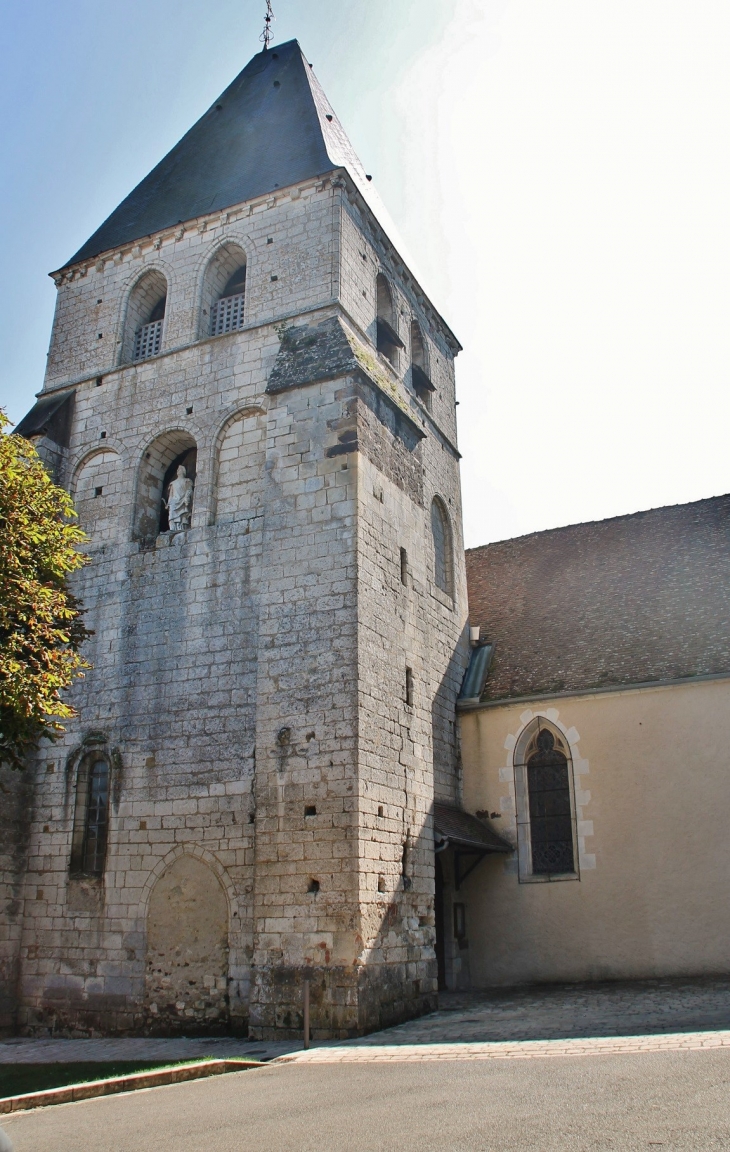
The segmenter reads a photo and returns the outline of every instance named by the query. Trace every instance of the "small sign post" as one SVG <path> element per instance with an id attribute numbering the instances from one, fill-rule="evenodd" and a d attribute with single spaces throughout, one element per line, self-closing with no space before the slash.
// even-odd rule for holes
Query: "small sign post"
<path id="1" fill-rule="evenodd" d="M 309 1049 L 310 1043 L 310 979 L 305 977 L 303 989 L 303 1045 L 304 1049 Z"/>

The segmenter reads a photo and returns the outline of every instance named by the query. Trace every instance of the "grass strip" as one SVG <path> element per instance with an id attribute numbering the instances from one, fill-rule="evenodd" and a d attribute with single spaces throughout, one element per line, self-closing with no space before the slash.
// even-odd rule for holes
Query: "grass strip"
<path id="1" fill-rule="evenodd" d="M 215 1059 L 206 1056 L 182 1061 L 126 1061 L 50 1063 L 38 1064 L 0 1064 L 0 1099 L 77 1084 L 154 1070 L 165 1069 Z"/>

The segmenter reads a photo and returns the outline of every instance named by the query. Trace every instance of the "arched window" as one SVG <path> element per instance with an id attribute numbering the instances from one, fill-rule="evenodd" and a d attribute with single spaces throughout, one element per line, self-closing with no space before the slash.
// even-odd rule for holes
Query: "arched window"
<path id="1" fill-rule="evenodd" d="M 418 397 L 430 411 L 432 394 L 435 390 L 429 376 L 426 346 L 421 329 L 417 321 L 413 320 L 411 324 L 410 334 L 411 356 L 411 376 L 413 387 Z"/>
<path id="2" fill-rule="evenodd" d="M 197 446 L 191 435 L 181 430 L 166 432 L 150 444 L 143 456 L 137 480 L 134 526 L 134 538 L 145 544 L 152 544 L 158 535 L 172 529 L 178 530 L 190 528 L 194 502 L 197 465 Z"/>
<path id="3" fill-rule="evenodd" d="M 398 349 L 405 347 L 397 332 L 397 324 L 391 289 L 385 276 L 381 273 L 377 275 L 376 288 L 377 315 L 376 322 L 376 342 L 378 351 L 387 358 L 393 367 L 397 368 L 398 362 Z"/>
<path id="4" fill-rule="evenodd" d="M 140 278 L 132 289 L 128 300 L 122 351 L 122 362 L 145 360 L 158 354 L 161 349 L 167 294 L 167 282 L 163 274 L 157 269 L 151 269 Z"/>
<path id="5" fill-rule="evenodd" d="M 570 787 L 567 757 L 556 746 L 555 738 L 549 729 L 542 728 L 534 740 L 535 747 L 527 761 L 527 768 L 533 874 L 557 874 L 573 872 L 574 863 Z"/>
<path id="6" fill-rule="evenodd" d="M 446 594 L 453 597 L 453 560 L 451 530 L 448 515 L 441 499 L 435 496 L 431 504 L 431 525 L 434 554 L 434 583 Z"/>
<path id="7" fill-rule="evenodd" d="M 535 877 L 545 879 L 576 876 L 575 822 L 572 789 L 572 776 L 569 749 L 563 735 L 543 718 L 539 716 L 529 727 L 518 742 L 515 762 L 521 878 Z"/>
<path id="8" fill-rule="evenodd" d="M 77 778 L 76 799 L 70 868 L 71 873 L 95 876 L 103 875 L 107 848 L 109 805 L 109 765 L 107 759 L 95 754 L 82 761 Z"/>
<path id="9" fill-rule="evenodd" d="M 228 243 L 218 249 L 208 264 L 204 278 L 203 288 L 201 337 L 221 335 L 241 328 L 244 323 L 244 312 L 246 277 L 246 258 L 242 248 L 234 243 Z"/>

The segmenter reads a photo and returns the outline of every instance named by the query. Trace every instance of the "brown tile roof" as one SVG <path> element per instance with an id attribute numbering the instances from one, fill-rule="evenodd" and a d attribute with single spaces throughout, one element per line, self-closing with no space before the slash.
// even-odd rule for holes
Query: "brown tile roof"
<path id="1" fill-rule="evenodd" d="M 488 823 L 457 807 L 440 802 L 434 802 L 434 826 L 438 838 L 448 840 L 452 846 L 486 852 L 512 852 L 514 847 L 501 837 Z"/>
<path id="2" fill-rule="evenodd" d="M 482 625 L 482 639 L 496 645 L 482 700 L 488 700 L 730 672 L 730 495 L 725 496 L 547 531 L 467 550 L 466 563 L 471 623 Z"/>

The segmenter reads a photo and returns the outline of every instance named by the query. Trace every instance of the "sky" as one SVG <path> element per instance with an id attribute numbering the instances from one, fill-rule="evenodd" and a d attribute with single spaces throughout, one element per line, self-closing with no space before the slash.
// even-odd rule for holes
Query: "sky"
<path id="1" fill-rule="evenodd" d="M 724 0 L 321 0 L 274 0 L 276 41 L 298 38 L 416 262 L 425 289 L 465 347 L 456 364 L 466 544 L 472 546 L 531 532 L 730 492 L 730 150 L 730 5 Z M 56 291 L 47 273 L 63 264 L 259 50 L 265 0 L 63 0 L 0 0 L 4 36 L 0 54 L 0 254 L 0 402 L 16 422 L 30 407 L 42 383 Z"/>

